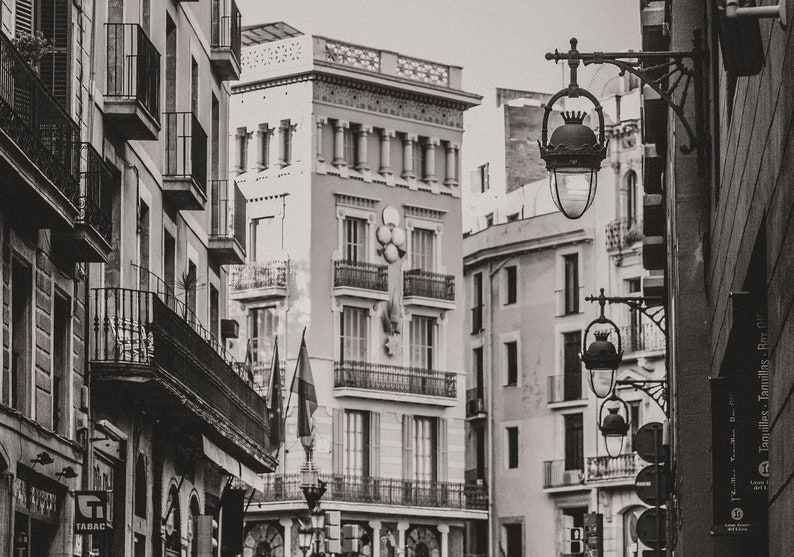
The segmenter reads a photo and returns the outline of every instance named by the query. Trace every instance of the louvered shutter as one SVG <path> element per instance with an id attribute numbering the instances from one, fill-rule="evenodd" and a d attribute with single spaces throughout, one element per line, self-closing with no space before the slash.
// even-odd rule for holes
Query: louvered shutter
<path id="1" fill-rule="evenodd" d="M 372 477 L 380 477 L 380 448 L 381 426 L 381 417 L 379 412 L 370 412 L 370 451 L 369 474 Z"/>
<path id="2" fill-rule="evenodd" d="M 41 0 L 40 4 L 39 29 L 49 41 L 53 52 L 42 57 L 39 63 L 39 74 L 45 85 L 62 105 L 68 108 L 69 74 L 69 29 L 70 25 L 69 0 Z"/>
<path id="3" fill-rule="evenodd" d="M 342 475 L 344 464 L 344 434 L 345 418 L 344 409 L 334 408 L 332 418 L 332 440 L 333 444 L 332 461 L 332 470 L 334 475 Z"/>
<path id="4" fill-rule="evenodd" d="M 437 464 L 437 477 L 438 481 L 447 481 L 448 475 L 448 457 L 447 424 L 447 420 L 439 417 L 437 424 L 437 453 L 438 457 Z"/>
<path id="5" fill-rule="evenodd" d="M 413 439 L 414 429 L 413 416 L 409 415 L 404 415 L 403 418 L 402 444 L 403 448 L 403 480 L 413 480 Z"/>
<path id="6" fill-rule="evenodd" d="M 32 0 L 16 0 L 15 5 L 15 35 L 18 36 L 23 33 L 31 34 L 33 30 L 33 11 Z"/>

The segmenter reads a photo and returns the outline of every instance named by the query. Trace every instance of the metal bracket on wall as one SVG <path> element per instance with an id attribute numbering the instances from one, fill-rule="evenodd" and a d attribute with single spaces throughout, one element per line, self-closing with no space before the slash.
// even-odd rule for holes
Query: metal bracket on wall
<path id="1" fill-rule="evenodd" d="M 660 380 L 616 380 L 616 386 L 628 386 L 643 392 L 656 402 L 664 412 L 665 416 L 669 417 L 667 401 L 667 379 Z"/>
<path id="2" fill-rule="evenodd" d="M 589 296 L 584 299 L 589 302 L 597 302 L 603 307 L 605 303 L 612 304 L 621 304 L 629 306 L 631 310 L 640 312 L 656 325 L 666 338 L 667 334 L 666 329 L 666 316 L 661 297 L 641 297 L 605 296 L 603 287 L 601 288 L 599 296 Z"/>

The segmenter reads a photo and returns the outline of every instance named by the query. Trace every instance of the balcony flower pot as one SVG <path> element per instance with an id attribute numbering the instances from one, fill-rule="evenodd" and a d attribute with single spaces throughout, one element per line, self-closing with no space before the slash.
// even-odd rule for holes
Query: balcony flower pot
<path id="1" fill-rule="evenodd" d="M 643 233 L 636 225 L 626 232 L 624 236 L 624 241 L 626 245 L 631 245 L 638 242 L 641 242 L 643 238 Z"/>
<path id="2" fill-rule="evenodd" d="M 54 52 L 49 40 L 40 31 L 33 34 L 23 32 L 12 38 L 12 42 L 20 55 L 23 59 L 34 71 L 37 75 L 39 72 L 39 62 L 45 56 Z M 19 71 L 23 71 L 20 67 Z"/>

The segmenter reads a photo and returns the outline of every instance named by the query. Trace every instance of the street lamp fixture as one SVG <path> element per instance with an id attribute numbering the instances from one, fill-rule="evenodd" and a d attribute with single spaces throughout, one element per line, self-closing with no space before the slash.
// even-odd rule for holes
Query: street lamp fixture
<path id="1" fill-rule="evenodd" d="M 599 412 L 599 428 L 604 438 L 607 452 L 611 458 L 616 458 L 621 454 L 624 440 L 630 426 L 628 421 L 629 413 L 628 406 L 625 401 L 613 394 L 612 396 L 604 401 Z M 604 415 L 605 408 L 609 412 Z M 623 415 L 620 414 L 622 409 Z"/>
<path id="2" fill-rule="evenodd" d="M 614 392 L 616 381 L 616 372 L 623 360 L 622 341 L 620 331 L 616 324 L 605 316 L 605 305 L 607 300 L 602 291 L 598 300 L 600 304 L 600 315 L 586 327 L 582 340 L 582 346 L 583 350 L 580 357 L 589 373 L 589 382 L 592 392 L 599 398 L 605 398 Z M 588 336 L 592 327 L 602 325 L 607 328 L 594 331 L 595 340 L 588 345 Z M 617 348 L 608 338 L 614 334 L 617 340 Z"/>
<path id="3" fill-rule="evenodd" d="M 298 533 L 298 545 L 304 557 L 306 557 L 309 550 L 312 546 L 314 539 L 314 530 L 310 527 L 300 527 Z"/>
<path id="4" fill-rule="evenodd" d="M 36 458 L 32 459 L 32 466 L 34 469 L 36 465 L 48 465 L 54 462 L 54 460 L 50 454 L 46 451 L 42 451 L 36 455 Z"/>

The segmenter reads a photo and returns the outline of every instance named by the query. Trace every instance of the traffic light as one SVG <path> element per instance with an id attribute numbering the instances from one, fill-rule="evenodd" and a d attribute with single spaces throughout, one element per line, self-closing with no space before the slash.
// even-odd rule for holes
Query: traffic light
<path id="1" fill-rule="evenodd" d="M 362 527 L 357 524 L 345 524 L 342 529 L 342 554 L 351 553 L 358 553 L 361 549 L 361 545 Z"/>
<path id="2" fill-rule="evenodd" d="M 218 553 L 218 523 L 212 515 L 199 515 L 195 517 L 196 523 L 196 530 L 194 538 L 196 543 L 198 557 L 217 557 Z"/>
<path id="3" fill-rule="evenodd" d="M 337 554 L 342 552 L 341 535 L 341 528 L 340 524 L 341 518 L 341 513 L 338 511 L 327 511 L 326 514 L 325 539 L 325 552 L 328 554 Z"/>
<path id="4" fill-rule="evenodd" d="M 565 552 L 571 554 L 580 554 L 584 553 L 584 529 L 580 527 L 567 528 L 565 548 Z"/>

